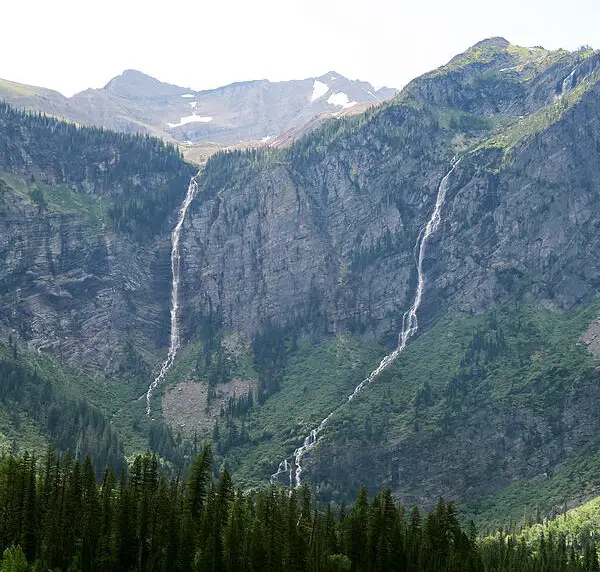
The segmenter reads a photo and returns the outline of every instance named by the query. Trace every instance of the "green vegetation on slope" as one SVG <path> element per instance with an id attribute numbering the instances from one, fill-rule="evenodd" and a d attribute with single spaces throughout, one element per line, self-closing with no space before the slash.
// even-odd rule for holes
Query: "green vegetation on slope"
<path id="1" fill-rule="evenodd" d="M 77 457 L 94 456 L 96 463 L 95 470 L 98 475 L 102 474 L 105 467 L 110 465 L 120 469 L 124 466 L 123 447 L 116 430 L 111 426 L 102 412 L 81 398 L 81 393 L 77 391 L 80 386 L 64 369 L 58 368 L 49 360 L 42 357 L 36 360 L 21 349 L 12 338 L 7 346 L 0 346 L 0 393 L 1 417 L 8 417 L 6 424 L 1 426 L 3 435 L 14 442 L 19 450 L 30 449 L 39 453 L 46 441 L 51 443 L 60 451 L 71 450 Z"/>
<path id="2" fill-rule="evenodd" d="M 483 146 L 498 146 L 510 150 L 523 141 L 547 129 L 554 124 L 559 122 L 567 112 L 580 102 L 587 92 L 595 87 L 600 80 L 600 72 L 596 71 L 587 77 L 575 88 L 562 95 L 553 102 L 532 114 L 520 119 L 483 144 Z"/>
<path id="3" fill-rule="evenodd" d="M 21 199 L 33 203 L 41 210 L 50 214 L 75 213 L 83 215 L 93 224 L 97 224 L 103 220 L 107 210 L 107 202 L 103 197 L 82 193 L 74 186 L 62 184 L 49 184 L 39 181 L 27 180 L 23 177 L 9 172 L 0 172 L 0 193 L 13 193 Z"/>
<path id="4" fill-rule="evenodd" d="M 230 350 L 225 350 L 221 341 L 208 352 L 206 342 L 197 341 L 183 350 L 179 359 L 167 376 L 167 388 L 186 381 L 193 381 L 207 386 L 208 406 L 222 386 L 233 379 L 247 380 L 252 388 L 252 405 L 243 404 L 241 408 L 225 402 L 222 411 L 216 418 L 216 427 L 212 422 L 204 431 L 197 430 L 199 438 L 213 437 L 218 458 L 236 468 L 234 475 L 236 480 L 246 485 L 259 486 L 265 483 L 278 464 L 296 445 L 298 439 L 313 428 L 331 411 L 339 406 L 370 371 L 383 350 L 378 344 L 365 344 L 350 336 L 345 335 L 323 343 L 293 340 L 282 337 L 279 349 L 267 352 L 268 344 L 256 346 L 254 354 L 247 348 L 242 347 L 234 356 Z M 198 403 L 194 420 L 202 426 L 202 418 L 208 414 Z M 182 434 L 192 439 L 189 429 Z"/>
<path id="5" fill-rule="evenodd" d="M 600 497 L 597 497 L 581 505 L 569 509 L 552 519 L 526 527 L 517 535 L 529 545 L 534 546 L 539 549 L 539 543 L 543 535 L 554 535 L 555 538 L 561 535 L 565 538 L 567 545 L 582 545 L 589 537 L 597 538 L 600 533 Z"/>
<path id="6" fill-rule="evenodd" d="M 433 490 L 461 499 L 469 499 L 468 510 L 489 522 L 502 515 L 522 519 L 524 509 L 532 515 L 538 506 L 544 512 L 580 494 L 600 478 L 600 465 L 589 461 L 595 457 L 583 449 L 599 428 L 590 403 L 599 385 L 594 360 L 577 340 L 598 311 L 597 303 L 569 317 L 529 306 L 508 307 L 485 316 L 440 322 L 409 345 L 403 355 L 364 392 L 333 419 L 316 456 L 311 482 L 320 482 L 323 489 L 351 490 L 361 477 L 370 485 L 387 481 L 401 498 L 424 503 L 428 497 L 414 498 L 411 491 L 427 475 L 434 480 Z M 388 453 L 376 455 L 383 441 L 388 443 Z M 379 457 L 374 466 L 368 461 Z"/>
<path id="7" fill-rule="evenodd" d="M 41 456 L 49 443 L 61 452 L 69 451 L 80 460 L 88 454 L 94 458 L 94 469 L 99 477 L 109 465 L 117 471 L 125 467 L 126 459 L 132 459 L 138 454 L 151 450 L 157 453 L 165 467 L 174 472 L 180 469 L 194 449 L 192 443 L 181 444 L 170 429 L 160 420 L 150 420 L 145 414 L 145 402 L 139 398 L 145 396 L 146 384 L 139 386 L 119 378 L 112 378 L 97 374 L 93 376 L 69 366 L 50 354 L 30 352 L 25 346 L 14 341 L 11 337 L 6 345 L 0 344 L 0 453 L 21 453 L 25 450 Z"/>
<path id="8" fill-rule="evenodd" d="M 526 305 L 513 304 L 486 315 L 442 320 L 410 343 L 403 355 L 351 403 L 347 403 L 333 416 L 318 447 L 305 462 L 305 477 L 316 486 L 321 497 L 338 501 L 349 498 L 362 482 L 373 488 L 384 481 L 405 502 L 428 506 L 441 493 L 465 503 L 467 512 L 481 523 L 502 524 L 507 518 L 523 522 L 539 513 L 547 514 L 567 501 L 593 491 L 600 476 L 600 464 L 594 461 L 600 440 L 585 436 L 597 434 L 598 423 L 590 405 L 598 385 L 595 360 L 578 340 L 599 309 L 596 303 L 568 316 Z M 264 484 L 281 459 L 289 457 L 310 429 L 329 413 L 343 404 L 356 385 L 376 366 L 386 350 L 378 344 L 368 344 L 346 335 L 322 342 L 303 341 L 287 346 L 277 390 L 261 404 L 257 398 L 251 408 L 237 413 L 224 409 L 212 434 L 219 458 L 232 468 L 235 479 L 250 486 Z M 195 360 L 184 356 L 169 383 L 190 379 L 207 384 L 206 371 L 190 369 Z M 247 366 L 243 371 L 233 368 L 230 372 L 257 380 Z"/>
<path id="9" fill-rule="evenodd" d="M 82 127 L 42 115 L 19 111 L 0 101 L 0 170 L 24 176 L 54 185 L 75 187 L 78 193 L 86 193 L 111 199 L 106 209 L 110 219 L 118 230 L 131 235 L 137 240 L 144 241 L 165 229 L 165 224 L 184 196 L 193 169 L 185 164 L 177 148 L 156 138 L 146 136 L 122 134 L 89 127 Z"/>

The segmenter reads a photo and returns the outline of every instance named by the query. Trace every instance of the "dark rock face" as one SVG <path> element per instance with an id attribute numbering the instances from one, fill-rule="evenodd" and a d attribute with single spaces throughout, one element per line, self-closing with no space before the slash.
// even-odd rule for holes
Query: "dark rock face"
<path id="1" fill-rule="evenodd" d="M 559 120 L 511 147 L 488 145 L 472 152 L 468 149 L 493 134 L 490 130 L 444 129 L 439 119 L 438 102 L 456 103 L 436 94 L 424 96 L 416 81 L 405 96 L 358 128 L 349 131 L 306 158 L 299 158 L 293 148 L 280 163 L 267 161 L 259 168 L 216 185 L 206 181 L 184 234 L 186 302 L 190 314 L 220 313 L 225 327 L 251 334 L 264 319 L 282 324 L 321 318 L 328 332 L 343 331 L 356 324 L 376 335 L 397 330 L 403 312 L 408 306 L 414 283 L 413 245 L 433 209 L 438 184 L 450 167 L 452 154 L 467 155 L 451 181 L 440 228 L 428 245 L 425 264 L 429 289 L 421 314 L 426 319 L 441 309 L 470 313 L 482 311 L 526 286 L 537 301 L 564 309 L 595 298 L 598 275 L 596 246 L 586 245 L 598 214 L 598 87 L 592 89 Z M 548 92 L 535 100 L 538 111 L 554 98 L 555 65 L 542 72 L 535 85 L 546 85 Z M 459 94 L 465 80 L 451 71 L 434 79 L 442 94 Z M 521 105 L 528 81 L 521 84 L 508 106 Z M 511 54 L 502 53 L 492 67 L 514 63 Z M 595 55 L 584 61 L 588 74 L 600 63 Z M 561 77 L 570 69 L 582 70 L 582 63 L 564 62 Z M 412 96 L 424 107 L 409 106 Z M 478 96 L 488 106 L 487 93 Z M 322 140 L 317 136 L 310 142 L 317 146 Z M 535 105 L 527 93 L 527 106 Z"/>
<path id="2" fill-rule="evenodd" d="M 351 323 L 366 325 L 377 333 L 397 329 L 399 317 L 406 306 L 413 273 L 412 247 L 447 165 L 433 159 L 434 146 L 429 139 L 437 136 L 437 126 L 426 118 L 420 118 L 418 143 L 423 151 L 420 162 L 410 156 L 411 148 L 402 149 L 383 129 L 397 120 L 407 130 L 415 120 L 410 110 L 393 108 L 376 119 L 376 124 L 341 142 L 333 153 L 324 153 L 309 164 L 291 163 L 262 170 L 242 185 L 223 189 L 194 208 L 184 238 L 186 304 L 206 314 L 210 308 L 221 313 L 224 327 L 252 334 L 263 320 L 285 325 L 299 319 L 310 322 L 320 321 L 327 331 L 347 330 Z M 213 189 L 205 188 L 203 193 L 209 197 Z"/>
<path id="3" fill-rule="evenodd" d="M 113 372 L 119 368 L 124 346 L 128 343 L 150 363 L 156 362 L 155 349 L 164 346 L 168 337 L 170 273 L 170 245 L 171 211 L 180 201 L 192 171 L 182 161 L 177 151 L 157 140 L 77 128 L 52 119 L 24 114 L 0 105 L 0 233 L 0 294 L 5 311 L 0 316 L 2 327 L 17 332 L 34 350 L 52 350 L 70 362 L 79 363 L 93 370 Z M 150 226 L 156 230 L 144 232 Z"/>
<path id="4" fill-rule="evenodd" d="M 91 221 L 82 214 L 43 212 L 26 202 L 16 203 L 13 196 L 4 195 L 0 200 L 0 225 L 2 268 L 0 276 L 0 299 L 3 307 L 10 310 L 2 315 L 3 325 L 16 332 L 35 350 L 52 352 L 71 362 L 83 365 L 90 370 L 112 372 L 118 368 L 124 343 L 133 339 L 149 360 L 154 361 L 153 350 L 165 344 L 168 334 L 165 330 L 165 302 L 169 295 L 169 244 L 163 240 L 148 249 L 140 250 L 138 245 L 108 230 L 98 221 Z"/>
<path id="5" fill-rule="evenodd" d="M 506 165 L 498 164 L 499 173 L 475 172 L 457 188 L 449 199 L 442 238 L 443 259 L 437 272 L 436 286 L 441 297 L 446 299 L 459 292 L 454 299 L 461 310 L 481 309 L 503 292 L 513 293 L 520 288 L 531 288 L 531 296 L 558 309 L 568 309 L 596 299 L 599 285 L 598 244 L 592 238 L 599 223 L 599 169 L 598 152 L 600 141 L 598 135 L 600 102 L 597 86 L 558 123 L 520 145 L 512 151 Z"/>

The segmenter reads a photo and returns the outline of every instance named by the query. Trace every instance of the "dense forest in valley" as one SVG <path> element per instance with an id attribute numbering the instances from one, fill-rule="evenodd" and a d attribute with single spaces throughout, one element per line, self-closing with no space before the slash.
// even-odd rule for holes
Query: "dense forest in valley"
<path id="1" fill-rule="evenodd" d="M 534 538 L 501 531 L 493 537 L 479 538 L 473 524 L 461 525 L 455 504 L 441 500 L 428 515 L 395 503 L 389 491 L 382 491 L 369 498 L 366 489 L 360 489 L 353 507 L 317 505 L 307 485 L 291 491 L 276 486 L 248 493 L 235 489 L 228 471 L 224 467 L 216 478 L 211 448 L 205 447 L 192 464 L 188 475 L 166 480 L 155 456 L 137 456 L 129 472 L 118 475 L 109 467 L 99 487 L 89 457 L 82 463 L 67 455 L 61 458 L 50 448 L 42 461 L 28 455 L 4 457 L 0 463 L 0 546 L 4 552 L 0 570 L 78 570 L 253 571 L 429 571 L 598 571 L 598 559 L 594 535 L 585 532 L 567 542 L 565 532 L 545 537 L 543 531 Z"/>

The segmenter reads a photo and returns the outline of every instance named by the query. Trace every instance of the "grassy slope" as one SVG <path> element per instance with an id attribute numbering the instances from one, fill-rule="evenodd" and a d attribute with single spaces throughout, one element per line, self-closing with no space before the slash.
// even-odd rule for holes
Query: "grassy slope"
<path id="1" fill-rule="evenodd" d="M 101 197 L 83 193 L 68 185 L 49 185 L 45 183 L 28 181 L 21 176 L 6 172 L 0 172 L 0 180 L 10 187 L 11 191 L 18 200 L 33 203 L 32 192 L 36 190 L 40 191 L 49 213 L 54 214 L 72 213 L 85 216 L 90 223 L 95 224 L 102 220 L 106 215 L 106 204 Z"/>
<path id="2" fill-rule="evenodd" d="M 235 452 L 241 474 L 246 474 L 253 484 L 265 483 L 267 478 L 284 457 L 288 456 L 310 430 L 316 427 L 324 417 L 339 406 L 369 372 L 381 353 L 381 348 L 375 345 L 365 344 L 348 336 L 342 336 L 323 344 L 315 345 L 308 342 L 302 343 L 286 368 L 280 390 L 263 405 L 250 412 L 247 427 L 253 446 L 246 454 L 239 455 Z"/>
<path id="3" fill-rule="evenodd" d="M 416 433 L 434 435 L 468 426 L 470 419 L 480 408 L 507 407 L 540 413 L 552 418 L 560 414 L 561 400 L 571 386 L 588 383 L 596 362 L 577 341 L 591 320 L 599 312 L 599 304 L 594 304 L 570 316 L 559 315 L 546 310 L 527 307 L 519 311 L 508 309 L 494 314 L 499 326 L 490 329 L 488 316 L 467 318 L 449 323 L 442 321 L 408 346 L 404 355 L 383 374 L 371 388 L 349 406 L 332 425 L 328 439 L 349 446 L 360 447 L 365 438 L 360 428 L 368 416 L 372 427 L 382 427 L 385 437 L 391 445 L 415 437 Z M 540 508 L 544 511 L 594 490 L 600 478 L 600 462 L 596 453 L 600 446 L 600 441 L 569 455 L 553 474 L 542 478 L 519 481 L 485 498 L 474 499 L 465 507 L 468 513 L 479 521 L 500 523 L 510 518 L 518 520 Z M 448 398 L 448 383 L 459 370 L 459 361 L 468 359 L 467 352 L 475 332 L 493 332 L 502 329 L 506 343 L 505 352 L 487 362 L 483 354 L 478 358 L 483 366 L 464 395 L 455 400 Z M 416 407 L 417 396 L 426 384 L 429 388 L 430 401 Z M 519 329 L 513 327 L 520 321 Z"/>
<path id="4" fill-rule="evenodd" d="M 279 392 L 270 397 L 264 405 L 256 405 L 243 420 L 233 420 L 238 429 L 246 429 L 249 440 L 227 450 L 221 457 L 233 470 L 238 481 L 253 486 L 264 484 L 280 460 L 291 455 L 308 431 L 333 409 L 345 404 L 334 416 L 322 441 L 352 451 L 383 442 L 391 447 L 420 435 L 432 435 L 467 424 L 474 413 L 490 404 L 543 415 L 551 419 L 559 414 L 561 398 L 572 385 L 589 383 L 596 361 L 577 340 L 600 309 L 597 303 L 570 315 L 561 315 L 534 307 L 506 308 L 490 316 L 476 316 L 450 321 L 442 320 L 411 343 L 401 357 L 352 403 L 346 403 L 347 397 L 384 355 L 386 349 L 377 344 L 367 344 L 346 335 L 317 344 L 302 342 L 289 357 Z M 593 491 L 600 476 L 600 461 L 596 462 L 600 441 L 568 455 L 551 475 L 519 481 L 465 505 L 466 512 L 480 522 L 502 523 L 513 517 L 517 521 L 541 508 L 543 512 Z M 453 401 L 448 396 L 448 386 L 469 359 L 477 360 L 482 367 L 465 394 Z M 502 330 L 506 345 L 500 355 L 487 359 L 482 352 L 470 359 L 467 355 L 476 335 L 492 337 L 497 330 Z M 184 354 L 168 382 L 189 378 L 185 371 L 193 360 Z M 414 405 L 426 385 L 432 397 L 425 404 Z M 249 356 L 245 356 L 245 375 L 249 375 Z M 307 475 L 310 481 L 311 469 L 308 463 Z"/>
<path id="5" fill-rule="evenodd" d="M 27 97 L 33 97 L 45 91 L 50 91 L 45 89 L 2 79 L 0 79 L 0 98 L 5 99 L 12 97 L 10 96 Z"/>
<path id="6" fill-rule="evenodd" d="M 239 480 L 247 485 L 261 485 L 267 483 L 269 476 L 280 461 L 294 449 L 301 438 L 332 410 L 339 406 L 369 372 L 372 366 L 383 354 L 384 350 L 378 344 L 365 344 L 349 336 L 341 336 L 323 343 L 300 342 L 294 351 L 290 350 L 287 364 L 283 374 L 280 391 L 271 396 L 263 405 L 256 405 L 243 420 L 239 419 L 232 420 L 238 428 L 244 427 L 250 440 L 242 445 L 232 447 L 223 456 L 223 460 L 229 464 Z M 207 384 L 207 371 L 197 364 L 203 360 L 202 342 L 196 341 L 187 346 L 180 354 L 176 363 L 168 374 L 166 386 L 191 379 Z M 257 374 L 253 367 L 250 351 L 245 349 L 231 364 L 229 378 L 239 377 L 256 382 Z M 161 393 L 160 388 L 155 395 L 155 400 L 159 401 Z"/>

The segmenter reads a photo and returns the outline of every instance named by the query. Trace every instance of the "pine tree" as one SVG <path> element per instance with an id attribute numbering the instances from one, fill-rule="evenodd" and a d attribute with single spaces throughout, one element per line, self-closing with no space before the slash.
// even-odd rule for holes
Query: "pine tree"
<path id="1" fill-rule="evenodd" d="M 362 572 L 368 570 L 368 556 L 366 548 L 368 545 L 368 511 L 369 509 L 366 489 L 362 487 L 359 492 L 357 500 L 350 514 L 345 520 L 346 532 L 346 552 L 351 560 L 351 572 Z"/>
<path id="2" fill-rule="evenodd" d="M 81 539 L 79 557 L 82 572 L 86 572 L 96 569 L 98 550 L 100 539 L 101 513 L 101 508 L 96 481 L 96 477 L 90 457 L 86 457 L 84 462 L 82 479 L 81 526 Z"/>
<path id="3" fill-rule="evenodd" d="M 133 488 L 129 487 L 123 472 L 119 486 L 116 510 L 116 564 L 118 570 L 129 571 L 135 567 L 137 560 L 137 550 L 138 546 L 137 531 L 137 518 Z"/>
<path id="4" fill-rule="evenodd" d="M 26 557 L 20 545 L 7 547 L 3 552 L 2 563 L 0 567 L 0 572 L 27 572 L 28 568 Z"/>
<path id="5" fill-rule="evenodd" d="M 36 464 L 35 457 L 31 457 L 28 464 L 24 458 L 24 495 L 22 515 L 21 537 L 20 542 L 27 560 L 32 561 L 35 559 L 37 550 L 37 532 L 39 524 L 37 506 L 36 473 L 37 469 Z"/>
<path id="6" fill-rule="evenodd" d="M 105 472 L 100 492 L 100 501 L 101 509 L 100 525 L 98 545 L 98 568 L 101 569 L 111 570 L 116 564 L 116 533 L 115 529 L 116 519 L 114 500 L 115 477 L 111 468 L 107 468 Z"/>
<path id="7" fill-rule="evenodd" d="M 211 477 L 213 457 L 211 448 L 207 445 L 203 450 L 195 459 L 192 464 L 188 480 L 188 487 L 187 500 L 192 519 L 197 525 L 202 514 L 207 495 L 209 482 Z"/>

